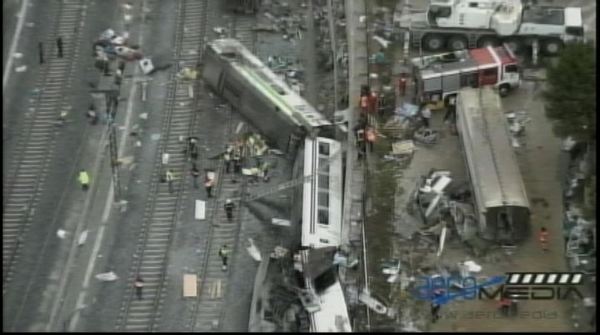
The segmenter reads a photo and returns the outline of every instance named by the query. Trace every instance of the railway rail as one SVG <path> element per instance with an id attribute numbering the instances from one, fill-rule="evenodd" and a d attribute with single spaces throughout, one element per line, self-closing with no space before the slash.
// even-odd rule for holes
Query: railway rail
<path id="1" fill-rule="evenodd" d="M 163 120 L 161 141 L 158 150 L 152 175 L 151 193 L 146 204 L 143 226 L 138 239 L 134 262 L 128 278 L 128 286 L 124 297 L 116 327 L 118 331 L 155 331 L 159 328 L 162 304 L 166 294 L 168 254 L 173 236 L 173 231 L 188 191 L 184 176 L 189 170 L 187 156 L 182 150 L 184 148 L 180 138 L 190 136 L 194 131 L 198 93 L 190 98 L 189 91 L 190 83 L 176 80 L 176 71 L 172 71 L 167 95 L 165 113 Z M 174 57 L 180 66 L 195 67 L 201 58 L 207 29 L 206 25 L 208 14 L 208 0 L 192 1 L 179 1 Z M 133 284 L 138 275 L 144 279 L 144 299 L 138 300 L 135 295 Z M 169 168 L 175 176 L 173 184 L 174 193 L 169 192 L 168 182 L 161 183 L 161 178 Z M 170 154 L 167 166 L 162 164 L 162 153 Z M 198 90 L 198 83 L 195 82 L 194 92 Z"/>
<path id="2" fill-rule="evenodd" d="M 37 90 L 30 101 L 29 109 L 30 113 L 25 122 L 24 130 L 19 139 L 14 152 L 16 157 L 9 167 L 4 181 L 3 194 L 3 222 L 2 226 L 3 256 L 3 295 L 7 292 L 7 288 L 12 279 L 17 267 L 22 245 L 35 217 L 36 209 L 44 191 L 49 166 L 55 151 L 57 136 L 63 121 L 59 121 L 61 113 L 70 111 L 68 92 L 74 79 L 74 73 L 78 63 L 79 55 L 78 47 L 81 36 L 81 29 L 87 12 L 84 0 L 66 0 L 64 1 L 53 1 L 48 16 L 57 18 L 53 30 L 44 38 L 43 43 L 48 46 L 55 46 L 56 40 L 60 35 L 63 43 L 63 58 L 48 57 L 45 64 L 39 68 L 39 74 L 36 84 Z M 53 47 L 50 54 L 57 52 Z"/>
<path id="3" fill-rule="evenodd" d="M 174 236 L 174 229 L 189 193 L 190 184 L 185 177 L 189 170 L 188 156 L 183 151 L 182 137 L 195 136 L 199 138 L 200 146 L 220 147 L 226 142 L 209 138 L 200 132 L 201 126 L 198 120 L 198 111 L 228 112 L 228 138 L 232 140 L 234 127 L 240 119 L 229 107 L 217 106 L 199 80 L 193 85 L 194 98 L 189 96 L 188 83 L 172 80 L 168 90 L 165 114 L 163 120 L 161 141 L 153 170 L 151 192 L 146 205 L 143 226 L 139 237 L 133 265 L 128 278 L 128 283 L 116 327 L 119 331 L 160 331 L 162 306 L 167 294 L 166 290 L 169 279 L 167 274 L 169 249 Z M 236 203 L 233 223 L 227 220 L 223 207 L 225 200 L 245 194 L 246 180 L 231 174 L 226 174 L 222 160 L 212 160 L 201 150 L 197 166 L 214 170 L 218 174 L 214 198 L 208 200 L 206 214 L 211 223 L 201 251 L 197 274 L 199 293 L 196 299 L 187 300 L 186 331 L 214 330 L 221 322 L 224 299 L 228 281 L 228 272 L 222 271 L 218 250 L 223 244 L 234 247 L 238 244 L 241 219 L 241 202 Z M 183 66 L 195 67 L 201 59 L 211 22 L 212 4 L 210 0 L 196 1 L 181 1 L 178 10 L 178 24 L 176 38 L 175 59 Z M 175 174 L 174 193 L 169 193 L 168 183 L 161 183 L 161 174 L 165 173 L 167 166 Z M 138 275 L 144 279 L 143 299 L 137 300 L 133 283 Z M 246 17 L 239 27 L 248 33 L 253 23 L 252 18 Z M 252 34 L 243 33 L 242 40 L 253 45 L 255 40 Z M 169 160 L 166 167 L 162 162 L 162 153 L 169 153 Z M 175 70 L 172 74 L 174 80 Z"/>

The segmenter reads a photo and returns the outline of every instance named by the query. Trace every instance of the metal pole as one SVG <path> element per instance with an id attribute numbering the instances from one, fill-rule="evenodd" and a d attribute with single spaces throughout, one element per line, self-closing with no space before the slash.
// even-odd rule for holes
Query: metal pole
<path id="1" fill-rule="evenodd" d="M 328 10 L 328 14 L 330 34 L 332 58 L 333 65 L 334 79 L 334 110 L 337 111 L 338 109 L 339 98 L 338 91 L 338 79 L 336 55 L 335 29 L 332 0 L 327 1 Z"/>
<path id="2" fill-rule="evenodd" d="M 113 103 L 112 99 L 118 99 L 118 91 L 116 97 L 114 96 L 114 92 L 108 92 L 104 94 L 107 98 L 108 124 L 109 138 L 109 142 L 110 158 L 112 177 L 113 181 L 114 201 L 116 203 L 118 202 L 121 196 L 121 191 L 119 174 L 118 163 L 118 150 L 116 130 L 116 125 L 114 121 L 116 117 L 116 104 Z M 111 98 L 109 100 L 109 93 Z"/>
<path id="3" fill-rule="evenodd" d="M 364 6 L 365 24 L 366 45 L 367 73 L 367 83 L 370 89 L 371 87 L 371 77 L 370 68 L 369 47 L 369 17 L 367 1 L 365 1 L 367 0 L 363 1 Z"/>
<path id="4" fill-rule="evenodd" d="M 119 174 L 118 165 L 118 152 L 116 130 L 116 126 L 113 121 L 109 126 L 110 128 L 109 140 L 110 144 L 111 167 L 114 186 L 114 202 L 117 203 L 121 196 L 121 191 Z"/>
<path id="5" fill-rule="evenodd" d="M 148 82 L 144 81 L 141 83 L 142 87 L 142 101 L 145 102 L 147 98 L 147 83 Z"/>

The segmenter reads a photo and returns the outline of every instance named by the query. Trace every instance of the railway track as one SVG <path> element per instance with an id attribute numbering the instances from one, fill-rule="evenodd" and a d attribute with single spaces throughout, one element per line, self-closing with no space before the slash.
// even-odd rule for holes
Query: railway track
<path id="1" fill-rule="evenodd" d="M 156 157 L 151 183 L 151 192 L 146 203 L 143 226 L 138 239 L 134 262 L 128 278 L 128 286 L 121 306 L 119 319 L 116 324 L 117 331 L 156 331 L 160 323 L 161 309 L 166 294 L 168 253 L 173 237 L 173 231 L 184 201 L 188 194 L 188 187 L 184 177 L 189 171 L 187 156 L 183 151 L 185 142 L 181 142 L 180 138 L 190 136 L 194 131 L 198 94 L 189 97 L 189 82 L 176 80 L 176 71 L 172 71 L 170 78 L 161 134 L 161 140 Z M 174 59 L 182 66 L 195 67 L 199 61 L 203 50 L 206 33 L 206 25 L 208 14 L 208 0 L 179 1 L 177 26 L 175 40 Z M 162 153 L 169 153 L 168 167 L 174 173 L 173 192 L 169 192 L 169 184 L 159 182 L 167 169 L 162 163 Z M 144 281 L 144 297 L 141 301 L 136 298 L 133 283 L 138 274 Z M 199 82 L 196 81 L 192 91 L 197 92 Z"/>
<path id="2" fill-rule="evenodd" d="M 81 36 L 81 30 L 86 14 L 85 0 L 52 1 L 53 6 L 48 13 L 50 17 L 56 17 L 54 29 L 45 38 L 43 42 L 47 49 L 46 63 L 39 68 L 39 75 L 36 84 L 37 89 L 30 100 L 29 113 L 14 152 L 16 157 L 9 167 L 3 190 L 3 223 L 2 227 L 3 255 L 3 296 L 12 279 L 18 262 L 21 249 L 34 218 L 37 206 L 43 192 L 50 163 L 54 154 L 56 141 L 61 125 L 58 119 L 61 113 L 70 111 L 68 92 L 74 79 L 74 72 L 78 63 L 79 55 L 78 47 Z M 62 36 L 63 46 L 63 58 L 56 58 L 56 39 Z"/>
<path id="3" fill-rule="evenodd" d="M 226 294 L 229 283 L 229 270 L 223 272 L 221 259 L 218 254 L 219 249 L 225 244 L 233 251 L 232 256 L 239 252 L 237 249 L 241 227 L 242 217 L 242 203 L 247 195 L 248 181 L 245 176 L 237 176 L 233 173 L 226 173 L 222 163 L 218 169 L 220 177 L 217 187 L 217 200 L 213 204 L 210 215 L 211 223 L 202 256 L 202 263 L 199 270 L 199 294 L 196 305 L 192 314 L 192 331 L 206 332 L 211 331 L 220 331 L 224 320 Z M 234 17 L 233 25 L 235 36 L 252 51 L 255 44 L 256 38 L 252 28 L 255 22 L 254 16 Z M 241 121 L 241 116 L 233 111 L 229 110 L 230 116 L 228 136 L 230 141 L 243 133 L 242 128 L 237 129 Z M 227 220 L 224 205 L 227 199 L 239 199 L 234 201 L 235 207 L 232 221 Z M 243 153 L 246 162 L 249 158 Z"/>

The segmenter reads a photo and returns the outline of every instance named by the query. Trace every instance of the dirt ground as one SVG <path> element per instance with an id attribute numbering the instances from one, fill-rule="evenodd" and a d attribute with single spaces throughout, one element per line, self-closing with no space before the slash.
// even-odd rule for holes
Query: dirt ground
<path id="1" fill-rule="evenodd" d="M 441 132 L 438 144 L 426 147 L 418 145 L 410 164 L 406 169 L 399 169 L 381 162 L 383 155 L 376 152 L 370 156 L 369 166 L 374 175 L 382 174 L 395 175 L 397 186 L 394 208 L 395 216 L 386 222 L 370 222 L 372 229 L 367 239 L 392 243 L 388 245 L 379 244 L 368 249 L 372 272 L 371 281 L 374 291 L 401 312 L 396 320 L 406 329 L 409 318 L 417 329 L 433 331 L 463 331 L 467 332 L 486 331 L 564 331 L 575 330 L 572 325 L 571 301 L 523 301 L 519 303 L 519 314 L 510 318 L 499 316 L 497 301 L 455 301 L 443 306 L 440 312 L 441 319 L 432 324 L 429 303 L 414 303 L 400 288 L 400 283 L 388 284 L 378 267 L 382 258 L 393 257 L 403 260 L 403 265 L 412 263 L 413 269 L 436 265 L 438 261 L 442 264 L 451 267 L 462 261 L 469 259 L 482 266 L 481 276 L 501 275 L 509 271 L 567 271 L 564 255 L 564 242 L 562 238 L 562 189 L 560 175 L 560 139 L 553 134 L 550 123 L 544 114 L 543 100 L 537 96 L 542 84 L 533 82 L 523 82 L 522 86 L 502 101 L 505 112 L 525 110 L 531 121 L 526 124 L 526 134 L 521 148 L 516 149 L 517 157 L 528 197 L 531 203 L 531 233 L 510 257 L 502 249 L 492 249 L 482 257 L 474 257 L 456 237 L 450 236 L 445 250 L 440 260 L 435 259 L 435 245 L 419 249 L 408 238 L 409 234 L 423 227 L 406 218 L 406 207 L 409 195 L 420 176 L 426 174 L 431 168 L 451 170 L 454 184 L 466 181 L 466 169 L 457 138 L 442 121 L 444 110 L 433 112 L 432 128 Z M 379 182 L 371 188 L 371 214 L 377 214 L 377 204 L 383 200 L 378 193 L 388 194 L 390 185 Z M 550 251 L 542 251 L 536 239 L 537 232 L 542 225 L 550 231 Z M 393 320 L 378 317 L 374 319 L 385 324 Z M 400 98 L 396 101 L 397 105 L 404 99 Z"/>

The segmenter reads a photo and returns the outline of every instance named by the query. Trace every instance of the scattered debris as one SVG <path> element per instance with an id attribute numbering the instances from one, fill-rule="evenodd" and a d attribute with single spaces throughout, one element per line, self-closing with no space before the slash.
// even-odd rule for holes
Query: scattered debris
<path id="1" fill-rule="evenodd" d="M 363 303 L 376 312 L 376 313 L 381 314 L 386 314 L 387 312 L 387 307 L 386 307 L 380 302 L 376 299 L 371 296 L 370 293 L 363 290 L 359 295 L 359 301 Z"/>
<path id="2" fill-rule="evenodd" d="M 383 260 L 381 266 L 383 275 L 384 274 L 392 275 L 396 275 L 399 273 L 401 266 L 400 260 L 398 259 L 385 259 L 387 260 Z"/>
<path id="3" fill-rule="evenodd" d="M 477 273 L 481 271 L 482 267 L 473 261 L 471 260 L 469 260 L 462 263 L 466 267 L 468 271 Z"/>
<path id="4" fill-rule="evenodd" d="M 216 33 L 220 35 L 225 35 L 227 33 L 227 29 L 222 27 L 215 27 L 214 26 L 213 31 Z"/>
<path id="5" fill-rule="evenodd" d="M 279 259 L 284 257 L 288 254 L 289 250 L 280 246 L 276 246 L 274 249 L 274 250 L 270 255 L 271 258 Z"/>
<path id="6" fill-rule="evenodd" d="M 118 279 L 118 276 L 112 271 L 110 271 L 110 272 L 98 274 L 94 277 L 97 279 L 103 281 L 114 281 Z"/>
<path id="7" fill-rule="evenodd" d="M 425 128 L 421 128 L 415 132 L 413 136 L 414 140 L 418 143 L 427 144 L 427 145 L 436 144 L 439 136 L 438 131 L 430 129 Z"/>
<path id="8" fill-rule="evenodd" d="M 62 239 L 66 238 L 66 237 L 69 233 L 66 231 L 62 229 L 59 229 L 57 232 L 57 236 Z"/>
<path id="9" fill-rule="evenodd" d="M 391 41 L 384 39 L 381 37 L 375 35 L 374 37 L 373 35 L 373 39 L 381 45 L 383 49 L 387 49 L 387 48 L 391 42 Z"/>
<path id="10" fill-rule="evenodd" d="M 197 77 L 197 71 L 192 69 L 188 67 L 184 67 L 177 75 L 178 78 L 186 80 L 195 80 Z"/>
<path id="11" fill-rule="evenodd" d="M 155 69 L 150 58 L 144 58 L 139 61 L 139 63 L 140 67 L 145 75 L 147 75 L 151 73 Z"/>
<path id="12" fill-rule="evenodd" d="M 78 246 L 81 246 L 85 244 L 88 234 L 88 230 L 84 230 L 80 235 L 78 241 Z"/>
<path id="13" fill-rule="evenodd" d="M 262 259 L 259 249 L 256 247 L 252 238 L 248 238 L 248 244 L 247 248 L 246 248 L 251 257 L 257 261 L 260 262 Z"/>
<path id="14" fill-rule="evenodd" d="M 410 140 L 406 140 L 402 141 L 396 142 L 392 144 L 392 154 L 397 155 L 409 155 L 413 153 L 415 149 L 414 141 Z"/>
<path id="15" fill-rule="evenodd" d="M 291 224 L 290 220 L 280 219 L 276 218 L 272 218 L 272 224 L 280 226 L 290 227 L 291 225 Z"/>

